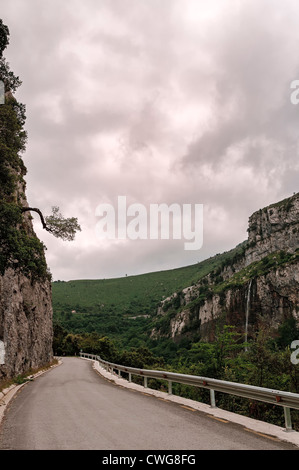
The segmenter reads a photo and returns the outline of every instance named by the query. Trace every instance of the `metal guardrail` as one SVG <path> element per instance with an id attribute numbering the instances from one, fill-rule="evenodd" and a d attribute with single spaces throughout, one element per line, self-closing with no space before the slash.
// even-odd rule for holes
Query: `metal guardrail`
<path id="1" fill-rule="evenodd" d="M 117 364 L 106 361 L 96 355 L 80 352 L 80 357 L 86 358 L 98 361 L 107 371 L 112 371 L 117 370 L 120 376 L 122 371 L 129 374 L 129 382 L 133 374 L 144 378 L 144 386 L 147 387 L 147 379 L 152 378 L 164 380 L 168 381 L 168 393 L 172 395 L 172 383 L 174 382 L 193 386 L 210 390 L 210 401 L 211 407 L 216 407 L 215 395 L 215 391 L 259 401 L 284 407 L 285 427 L 285 431 L 293 431 L 292 426 L 290 409 L 299 409 L 299 394 L 249 385 L 198 376 L 177 373 L 166 371 L 152 370 L 135 368 Z"/>

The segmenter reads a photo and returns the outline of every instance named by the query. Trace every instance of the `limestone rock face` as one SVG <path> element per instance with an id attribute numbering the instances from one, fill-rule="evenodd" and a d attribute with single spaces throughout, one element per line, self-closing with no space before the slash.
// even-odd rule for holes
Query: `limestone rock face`
<path id="1" fill-rule="evenodd" d="M 211 273 L 194 285 L 187 288 L 180 294 L 180 306 L 176 315 L 171 317 L 168 336 L 177 339 L 196 326 L 202 340 L 207 341 L 214 341 L 216 324 L 221 320 L 227 324 L 235 326 L 242 333 L 247 332 L 249 336 L 263 325 L 274 332 L 285 319 L 294 318 L 299 324 L 299 193 L 289 198 L 256 212 L 249 218 L 248 239 L 244 245 L 243 254 L 234 262 L 223 267 L 219 274 L 222 281 L 217 283 Z M 164 307 L 177 297 L 176 293 L 162 302 L 157 312 L 158 315 L 165 315 L 168 309 Z M 203 299 L 200 295 L 204 286 L 208 286 L 208 295 Z M 159 337 L 159 330 L 153 330 L 152 336 Z"/>
<path id="2" fill-rule="evenodd" d="M 52 303 L 52 293 L 50 276 L 33 276 L 30 271 L 25 274 L 20 269 L 9 267 L 0 278 L 0 379 L 13 377 L 26 372 L 30 369 L 38 368 L 51 362 L 53 358 L 52 346 L 53 336 L 52 322 L 53 318 Z M 22 227 L 30 237 L 36 238 L 30 214 L 29 212 L 24 212 Z M 25 183 L 17 183 L 16 197 L 21 201 L 23 207 L 28 207 L 25 191 Z"/>
<path id="3" fill-rule="evenodd" d="M 249 335 L 263 326 L 267 328 L 269 332 L 277 330 L 278 326 L 285 320 L 292 317 L 299 321 L 299 267 L 298 262 L 276 269 L 272 270 L 268 273 L 257 277 L 248 282 L 241 287 L 226 289 L 223 296 L 215 294 L 211 299 L 205 301 L 204 305 L 198 309 L 198 314 L 201 326 L 201 335 L 202 339 L 209 341 L 214 339 L 217 320 L 222 316 L 226 324 L 233 325 L 241 332 L 245 332 L 246 318 L 248 314 L 248 331 Z"/>
<path id="4" fill-rule="evenodd" d="M 248 247 L 246 251 L 246 266 L 255 261 L 261 259 L 268 254 L 280 250 L 284 250 L 288 252 L 293 252 L 298 248 L 299 242 L 299 193 L 279 203 L 274 204 L 254 213 L 249 219 L 248 238 Z"/>
<path id="5" fill-rule="evenodd" d="M 52 309 L 51 284 L 49 280 L 37 281 L 32 282 L 29 278 L 9 268 L 0 279 L 0 347 L 0 376 L 11 377 L 16 376 L 25 372 L 32 368 L 37 368 L 48 363 L 53 359 L 52 346 L 52 340 L 53 336 L 52 327 Z"/>
<path id="6" fill-rule="evenodd" d="M 21 82 L 10 69 L 6 60 L 2 60 L 4 50 L 8 44 L 9 31 L 7 26 L 2 24 L 0 54 L 1 62 L 0 79 L 4 85 L 1 90 L 6 93 L 0 107 L 0 139 L 1 143 L 0 168 L 0 378 L 9 378 L 27 372 L 32 368 L 38 368 L 52 361 L 52 306 L 50 277 L 44 254 L 44 246 L 34 232 L 26 198 L 26 184 L 24 179 L 27 170 L 23 161 L 22 155 L 26 148 L 27 132 L 24 127 L 26 117 L 25 106 L 17 101 L 13 95 Z"/>

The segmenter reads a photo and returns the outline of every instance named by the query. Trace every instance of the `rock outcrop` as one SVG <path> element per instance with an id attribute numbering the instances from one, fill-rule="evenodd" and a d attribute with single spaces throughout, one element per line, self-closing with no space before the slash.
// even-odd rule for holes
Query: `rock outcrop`
<path id="1" fill-rule="evenodd" d="M 299 195 L 297 194 L 278 203 L 269 206 L 252 214 L 249 219 L 248 238 L 248 245 L 246 251 L 246 265 L 259 260 L 271 253 L 282 250 L 290 253 L 295 252 L 299 245 Z"/>
<path id="2" fill-rule="evenodd" d="M 19 267 L 17 258 L 14 266 L 8 267 L 0 277 L 0 378 L 13 377 L 33 369 L 38 368 L 49 363 L 53 360 L 52 342 L 53 337 L 52 316 L 53 318 L 52 303 L 51 275 L 47 272 L 42 274 L 32 268 L 24 270 Z M 26 240 L 39 242 L 34 231 L 30 215 L 28 212 L 23 215 L 21 228 L 28 238 Z M 23 207 L 27 207 L 25 192 L 25 183 L 18 183 L 15 195 Z M 37 260 L 39 256 L 44 267 L 45 264 L 44 252 L 41 248 L 39 253 L 34 255 Z"/>
<path id="3" fill-rule="evenodd" d="M 52 340 L 53 336 L 52 327 L 52 309 L 51 284 L 49 280 L 37 281 L 33 283 L 29 277 L 17 272 L 10 267 L 0 279 L 0 377 L 13 377 L 26 372 L 31 369 L 35 369 L 47 364 L 52 361 L 53 357 L 52 348 Z"/>
<path id="4" fill-rule="evenodd" d="M 9 29 L 0 19 L 0 59 L 1 63 L 0 78 L 1 82 L 4 86 L 5 98 L 0 105 L 0 262 L 0 379 L 13 377 L 48 364 L 53 359 L 52 346 L 52 308 L 51 281 L 45 258 L 44 247 L 34 232 L 25 192 L 26 186 L 24 178 L 26 170 L 21 154 L 26 150 L 27 133 L 24 128 L 25 120 L 25 106 L 14 98 L 14 93 L 21 83 L 18 77 L 14 75 L 2 54 L 9 42 Z"/>
<path id="5" fill-rule="evenodd" d="M 263 325 L 275 334 L 279 325 L 289 318 L 299 320 L 299 193 L 291 197 L 256 212 L 249 218 L 248 240 L 240 245 L 239 255 L 233 259 L 220 269 L 211 272 L 197 283 L 170 297 L 162 302 L 157 313 L 157 319 L 162 315 L 166 315 L 172 309 L 167 336 L 177 340 L 186 335 L 197 333 L 203 341 L 213 341 L 216 329 L 220 322 L 235 326 L 247 339 Z M 161 335 L 159 328 L 155 328 L 152 333 L 153 337 Z M 174 303 L 179 306 L 174 313 L 173 307 Z"/>

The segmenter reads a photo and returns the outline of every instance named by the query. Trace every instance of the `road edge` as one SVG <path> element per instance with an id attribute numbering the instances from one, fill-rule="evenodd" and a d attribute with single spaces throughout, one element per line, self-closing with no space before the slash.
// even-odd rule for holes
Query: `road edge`
<path id="1" fill-rule="evenodd" d="M 13 384 L 8 387 L 0 392 L 0 426 L 6 410 L 8 405 L 11 400 L 19 391 L 22 388 L 31 381 L 58 366 L 62 364 L 61 358 L 55 358 L 59 361 L 57 363 L 52 365 L 47 368 L 41 370 L 34 374 L 27 376 L 25 381 L 21 384 Z"/>
<path id="2" fill-rule="evenodd" d="M 125 379 L 114 373 L 108 372 L 104 368 L 100 366 L 99 362 L 92 359 L 84 358 L 79 358 L 81 359 L 93 362 L 93 369 L 102 376 L 120 386 L 132 389 L 139 392 L 155 396 L 166 401 L 174 402 L 192 409 L 203 412 L 216 419 L 229 421 L 242 426 L 247 430 L 268 438 L 277 439 L 293 444 L 299 448 L 299 432 L 295 431 L 287 431 L 283 428 L 279 426 L 267 423 L 251 418 L 231 412 L 199 402 L 189 399 L 173 395 L 136 384 Z"/>

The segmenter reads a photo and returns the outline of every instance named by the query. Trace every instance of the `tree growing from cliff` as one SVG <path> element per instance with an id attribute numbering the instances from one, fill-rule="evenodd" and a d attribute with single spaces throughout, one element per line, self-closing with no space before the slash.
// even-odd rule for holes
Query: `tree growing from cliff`
<path id="1" fill-rule="evenodd" d="M 54 206 L 50 216 L 44 217 L 40 209 L 27 207 L 25 192 L 26 184 L 24 178 L 27 170 L 20 155 L 26 150 L 27 134 L 24 127 L 26 117 L 24 105 L 16 100 L 13 94 L 21 84 L 19 77 L 15 76 L 4 57 L 3 52 L 9 43 L 9 30 L 0 18 L 0 80 L 4 88 L 4 103 L 0 104 L 0 274 L 4 273 L 7 268 L 11 267 L 39 277 L 48 276 L 48 272 L 44 252 L 45 247 L 35 235 L 23 215 L 28 211 L 36 211 L 39 215 L 44 229 L 63 240 L 73 240 L 77 231 L 81 229 L 76 218 L 64 218 L 60 212 L 58 207 Z"/>
<path id="2" fill-rule="evenodd" d="M 81 228 L 76 217 L 68 218 L 64 218 L 59 211 L 59 207 L 53 205 L 52 210 L 52 215 L 44 217 L 42 213 L 39 208 L 26 207 L 22 207 L 22 212 L 33 211 L 37 213 L 40 217 L 41 222 L 44 229 L 58 238 L 65 240 L 70 241 L 74 240 L 76 232 L 81 230 Z"/>

